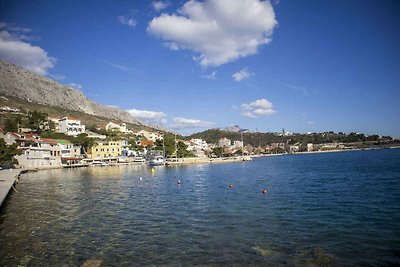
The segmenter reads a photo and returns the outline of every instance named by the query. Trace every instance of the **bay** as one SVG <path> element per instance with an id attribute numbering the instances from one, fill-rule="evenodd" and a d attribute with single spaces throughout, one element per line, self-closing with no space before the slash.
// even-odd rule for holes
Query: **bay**
<path id="1" fill-rule="evenodd" d="M 251 162 L 195 165 L 174 167 L 156 167 L 154 176 L 148 166 L 124 166 L 50 170 L 24 174 L 17 187 L 18 192 L 11 195 L 0 214 L 0 266 L 79 266 L 88 261 L 95 260 L 109 266 L 132 266 L 155 265 L 181 266 L 202 265 L 317 266 L 389 266 L 400 265 L 400 149 L 395 149 L 266 157 L 256 159 Z M 269 190 L 266 194 L 261 193 L 263 189 Z"/>

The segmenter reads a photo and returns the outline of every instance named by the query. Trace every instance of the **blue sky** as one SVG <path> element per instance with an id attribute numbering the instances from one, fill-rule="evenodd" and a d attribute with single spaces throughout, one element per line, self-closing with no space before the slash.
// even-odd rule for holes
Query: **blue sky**
<path id="1" fill-rule="evenodd" d="M 187 134 L 207 128 L 222 127 L 238 124 L 242 127 L 262 131 L 279 131 L 283 128 L 290 132 L 331 131 L 375 133 L 400 137 L 400 12 L 399 1 L 260 1 L 256 0 L 152 1 L 34 1 L 2 0 L 0 4 L 0 57 L 58 81 L 78 88 L 94 101 L 128 110 L 135 116 L 152 124 L 160 124 Z"/>

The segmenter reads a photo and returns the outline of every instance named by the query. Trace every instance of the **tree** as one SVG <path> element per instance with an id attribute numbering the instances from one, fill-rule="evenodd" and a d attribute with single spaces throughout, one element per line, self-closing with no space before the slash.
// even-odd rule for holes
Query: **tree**
<path id="1" fill-rule="evenodd" d="M 218 157 L 222 157 L 223 152 L 223 148 L 221 147 L 216 147 L 212 149 L 212 153 L 216 155 Z"/>
<path id="2" fill-rule="evenodd" d="M 14 157 L 15 155 L 19 155 L 23 152 L 18 150 L 17 149 L 17 144 L 7 145 L 3 138 L 1 138 L 0 141 L 0 165 L 7 165 L 16 164 L 17 162 L 16 158 L 15 160 Z"/>
<path id="3" fill-rule="evenodd" d="M 8 132 L 17 132 L 18 130 L 18 123 L 16 119 L 14 118 L 8 118 L 5 122 L 5 131 Z"/>
<path id="4" fill-rule="evenodd" d="M 87 150 L 91 148 L 94 144 L 95 143 L 93 139 L 87 137 L 88 135 L 84 133 L 77 135 L 72 141 L 74 145 L 79 145 L 81 146 L 84 153 L 85 154 L 87 154 Z"/>
<path id="5" fill-rule="evenodd" d="M 184 143 L 181 141 L 179 141 L 177 145 L 178 153 L 178 157 L 182 158 L 183 157 L 188 157 L 193 156 L 187 149 L 188 146 Z"/>
<path id="6" fill-rule="evenodd" d="M 164 142 L 165 152 L 167 157 L 172 157 L 173 154 L 174 156 L 176 151 L 175 148 L 175 138 L 172 136 L 166 136 L 165 134 L 164 138 Z"/>
<path id="7" fill-rule="evenodd" d="M 46 113 L 42 113 L 37 111 L 32 111 L 34 112 L 29 111 L 31 112 L 28 112 L 28 120 L 26 126 L 36 132 L 40 132 L 41 130 L 45 128 L 45 124 L 47 123 L 47 119 L 48 115 Z"/>

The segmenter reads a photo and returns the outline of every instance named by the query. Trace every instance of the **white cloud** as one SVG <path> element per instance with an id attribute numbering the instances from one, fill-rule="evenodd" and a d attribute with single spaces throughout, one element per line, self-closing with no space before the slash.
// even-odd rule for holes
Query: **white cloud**
<path id="1" fill-rule="evenodd" d="M 246 103 L 241 105 L 242 113 L 241 112 L 242 115 L 247 117 L 256 118 L 264 116 L 268 116 L 272 115 L 276 113 L 276 111 L 274 108 L 272 103 L 265 99 L 260 99 L 247 104 Z"/>
<path id="2" fill-rule="evenodd" d="M 56 74 L 48 73 L 48 77 L 52 78 L 53 79 L 58 81 L 65 80 L 66 78 L 66 76 L 61 74 Z"/>
<path id="3" fill-rule="evenodd" d="M 120 108 L 116 105 L 105 105 L 108 107 L 118 109 Z"/>
<path id="4" fill-rule="evenodd" d="M 249 79 L 250 77 L 255 75 L 254 73 L 250 72 L 249 72 L 247 68 L 244 68 L 239 71 L 233 74 L 232 77 L 236 82 L 239 82 L 245 79 Z"/>
<path id="5" fill-rule="evenodd" d="M 134 16 L 134 11 L 130 11 L 129 14 L 125 15 L 118 16 L 118 20 L 119 22 L 132 28 L 136 28 L 135 27 L 137 23 L 137 22 Z"/>
<path id="6" fill-rule="evenodd" d="M 306 123 L 309 125 L 313 125 L 314 123 L 314 121 L 307 121 Z"/>
<path id="7" fill-rule="evenodd" d="M 179 9 L 177 14 L 162 14 L 151 21 L 148 26 L 147 31 L 152 34 L 161 38 L 167 43 L 169 48 L 174 50 L 179 49 L 187 49 L 193 51 L 197 54 L 196 60 L 204 67 L 213 66 L 219 66 L 243 57 L 249 56 L 257 53 L 259 47 L 270 42 L 273 30 L 277 23 L 272 5 L 269 1 L 251 0 L 207 0 L 200 2 L 196 0 L 190 0 Z"/>
<path id="8" fill-rule="evenodd" d="M 84 87 L 80 84 L 78 83 L 70 83 L 68 86 L 72 87 L 76 89 L 80 90 Z"/>
<path id="9" fill-rule="evenodd" d="M 176 117 L 173 119 L 174 123 L 172 126 L 174 128 L 186 128 L 205 127 L 210 127 L 214 125 L 214 123 L 200 120 L 196 119 L 189 119 L 181 117 Z"/>
<path id="10" fill-rule="evenodd" d="M 127 110 L 133 117 L 139 119 L 139 120 L 150 121 L 162 121 L 163 118 L 167 115 L 163 112 L 149 111 L 145 110 L 129 109 L 131 110 Z"/>
<path id="11" fill-rule="evenodd" d="M 113 67 L 122 71 L 128 71 L 129 69 L 128 67 L 121 65 L 108 62 L 106 63 Z"/>
<path id="12" fill-rule="evenodd" d="M 20 32 L 26 32 L 31 29 L 26 28 L 22 28 L 12 27 L 9 29 L 7 28 L 7 24 L 3 22 L 0 26 L 4 29 L 0 33 L 0 58 L 22 67 L 37 74 L 42 75 L 46 75 L 49 69 L 53 68 L 55 64 L 56 59 L 47 55 L 49 54 L 43 49 L 39 47 L 23 41 L 26 39 L 21 38 Z"/>
<path id="13" fill-rule="evenodd" d="M 216 78 L 217 71 L 213 71 L 212 73 L 204 76 L 203 77 L 207 79 L 215 80 L 217 77 Z"/>
<path id="14" fill-rule="evenodd" d="M 152 7 L 153 7 L 155 11 L 159 12 L 164 9 L 168 7 L 171 3 L 168 1 L 153 1 L 152 3 Z"/>

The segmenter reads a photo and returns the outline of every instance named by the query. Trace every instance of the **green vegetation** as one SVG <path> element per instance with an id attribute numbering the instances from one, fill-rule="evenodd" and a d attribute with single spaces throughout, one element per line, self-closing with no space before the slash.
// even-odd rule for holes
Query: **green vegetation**
<path id="1" fill-rule="evenodd" d="M 212 149 L 212 154 L 213 154 L 217 157 L 222 157 L 223 153 L 223 148 L 221 147 L 216 147 Z"/>
<path id="2" fill-rule="evenodd" d="M 303 144 L 312 143 L 316 144 L 333 143 L 360 143 L 364 142 L 368 143 L 379 144 L 383 142 L 393 141 L 393 138 L 389 136 L 384 136 L 380 137 L 376 135 L 365 136 L 364 134 L 352 133 L 348 134 L 331 132 L 304 134 L 295 134 L 288 136 L 282 136 L 272 133 L 261 133 L 259 132 L 243 133 L 243 138 L 244 144 L 249 144 L 255 147 L 264 147 L 273 143 L 282 143 L 292 145 L 298 143 Z M 186 139 L 199 138 L 205 140 L 209 143 L 217 143 L 220 138 L 225 137 L 232 140 L 241 140 L 241 134 L 238 132 L 232 132 L 215 129 L 211 129 L 188 136 Z M 396 140 L 397 144 L 400 141 Z"/>
<path id="3" fill-rule="evenodd" d="M 12 115 L 5 119 L 4 126 L 6 132 L 14 132 L 18 131 L 18 128 L 28 128 L 32 130 L 34 132 L 39 133 L 45 129 L 50 127 L 47 119 L 48 115 L 45 113 L 40 112 L 36 111 L 29 111 L 29 112 L 23 115 L 19 114 L 15 115 Z"/>
<path id="4" fill-rule="evenodd" d="M 95 143 L 94 139 L 86 137 L 89 135 L 83 133 L 78 135 L 72 140 L 72 144 L 81 146 L 82 150 L 83 150 L 84 154 L 87 154 L 87 152 Z"/>
<path id="5" fill-rule="evenodd" d="M 16 159 L 12 158 L 16 155 L 18 155 L 22 153 L 22 151 L 17 150 L 17 144 L 7 145 L 3 138 L 0 138 L 0 165 L 9 165 L 16 164 L 18 163 Z"/>
<path id="6" fill-rule="evenodd" d="M 81 120 L 82 124 L 87 125 L 89 130 L 95 130 L 94 133 L 105 134 L 96 128 L 101 128 L 105 126 L 108 122 L 112 121 L 120 124 L 123 122 L 107 118 L 93 115 L 78 111 L 64 109 L 59 107 L 40 104 L 35 103 L 20 99 L 6 96 L 8 98 L 0 98 L 0 106 L 5 106 L 20 110 L 16 113 L 10 112 L 4 112 L 0 113 L 0 127 L 2 127 L 7 131 L 16 131 L 18 126 L 17 122 L 11 125 L 13 130 L 8 130 L 6 126 L 6 121 L 9 119 L 14 120 L 18 120 L 18 116 L 22 119 L 27 119 L 29 116 L 29 112 L 33 113 L 34 112 L 45 114 L 47 114 L 51 117 L 55 117 L 60 118 L 65 116 L 78 118 Z M 134 131 L 145 130 L 151 131 L 155 131 L 156 129 L 139 123 L 137 124 L 130 123 L 126 123 L 128 128 Z M 48 121 L 48 125 L 50 129 L 54 129 L 54 124 Z"/>

